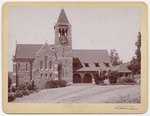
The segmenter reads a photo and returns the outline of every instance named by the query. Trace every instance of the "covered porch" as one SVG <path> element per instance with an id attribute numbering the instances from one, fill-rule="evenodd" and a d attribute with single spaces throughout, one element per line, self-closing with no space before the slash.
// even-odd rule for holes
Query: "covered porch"
<path id="1" fill-rule="evenodd" d="M 95 77 L 94 73 L 99 73 L 100 75 L 101 70 L 105 70 L 107 69 L 102 69 L 99 67 L 84 67 L 80 69 L 78 69 L 78 70 L 74 72 L 73 77 L 73 83 L 95 83 Z"/>

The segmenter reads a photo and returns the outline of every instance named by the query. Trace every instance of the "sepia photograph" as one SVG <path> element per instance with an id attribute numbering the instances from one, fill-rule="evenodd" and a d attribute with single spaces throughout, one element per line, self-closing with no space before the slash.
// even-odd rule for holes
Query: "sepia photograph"
<path id="1" fill-rule="evenodd" d="M 8 10 L 8 102 L 15 103 L 91 103 L 141 103 L 141 41 L 142 37 L 141 30 L 141 7 L 85 7 L 76 6 L 72 7 L 66 6 L 46 6 L 42 7 L 30 6 L 11 6 Z"/>

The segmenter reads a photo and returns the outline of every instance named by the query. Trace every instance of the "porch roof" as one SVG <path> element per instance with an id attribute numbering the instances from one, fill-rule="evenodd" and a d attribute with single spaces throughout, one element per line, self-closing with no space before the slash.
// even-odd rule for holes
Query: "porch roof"
<path id="1" fill-rule="evenodd" d="M 106 71 L 110 69 L 110 67 L 84 67 L 82 68 L 77 70 L 78 72 L 82 72 L 86 71 L 93 72 L 103 70 L 101 71 Z"/>
<path id="2" fill-rule="evenodd" d="M 132 73 L 132 71 L 127 68 L 129 63 L 125 63 L 121 64 L 112 68 L 111 71 L 115 71 L 121 73 Z"/>

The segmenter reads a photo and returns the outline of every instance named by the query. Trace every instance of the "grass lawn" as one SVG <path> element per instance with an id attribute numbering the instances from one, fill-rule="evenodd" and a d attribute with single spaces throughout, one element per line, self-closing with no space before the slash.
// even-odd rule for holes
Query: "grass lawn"
<path id="1" fill-rule="evenodd" d="M 29 96 L 25 96 L 21 98 L 15 98 L 17 99 L 13 102 L 42 102 L 61 103 L 140 103 L 140 85 L 115 85 L 99 86 L 92 84 L 77 84 L 73 85 L 61 88 L 47 89 L 41 90 L 40 92 L 31 94 Z"/>

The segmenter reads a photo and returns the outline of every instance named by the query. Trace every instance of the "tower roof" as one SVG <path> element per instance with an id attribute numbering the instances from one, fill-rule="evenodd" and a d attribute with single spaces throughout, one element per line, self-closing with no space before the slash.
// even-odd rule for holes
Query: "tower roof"
<path id="1" fill-rule="evenodd" d="M 59 15 L 59 17 L 57 21 L 57 23 L 69 23 L 69 22 L 65 13 L 64 9 L 61 9 L 61 11 Z"/>

